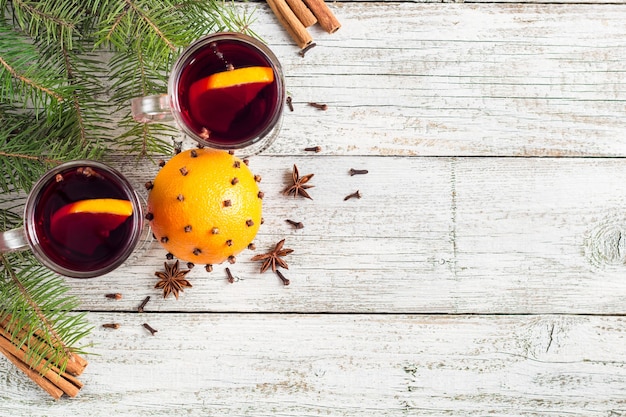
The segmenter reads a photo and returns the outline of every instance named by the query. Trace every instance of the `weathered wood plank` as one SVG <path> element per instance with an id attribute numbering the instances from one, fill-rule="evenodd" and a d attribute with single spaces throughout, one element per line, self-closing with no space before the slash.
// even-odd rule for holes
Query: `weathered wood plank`
<path id="1" fill-rule="evenodd" d="M 553 316 L 519 317 L 345 315 L 89 314 L 93 323 L 120 322 L 120 329 L 112 331 L 98 327 L 90 338 L 97 346 L 82 379 L 86 384 L 77 399 L 51 402 L 4 360 L 0 359 L 2 416 L 124 415 L 143 416 L 173 415 L 333 416 L 410 415 L 437 416 L 443 415 L 562 416 L 600 417 L 625 415 L 624 388 L 626 384 L 626 321 L 619 317 Z M 140 324 L 147 321 L 159 331 L 153 338 Z"/>
<path id="2" fill-rule="evenodd" d="M 83 299 L 85 310 L 134 310 L 144 296 L 152 295 L 150 308 L 157 311 L 393 312 L 400 313 L 585 313 L 611 314 L 624 312 L 626 258 L 622 236 L 626 231 L 626 216 L 623 212 L 626 196 L 622 191 L 626 167 L 620 159 L 498 158 L 424 158 L 336 157 L 319 155 L 307 157 L 256 156 L 250 166 L 263 177 L 265 222 L 256 241 L 257 253 L 269 249 L 282 238 L 296 251 L 286 258 L 291 268 L 285 272 L 292 282 L 285 289 L 271 272 L 258 274 L 259 264 L 250 262 L 253 252 L 244 251 L 235 265 L 228 265 L 240 280 L 232 285 L 227 283 L 223 264 L 209 274 L 199 264 L 189 275 L 194 287 L 186 291 L 179 300 L 159 300 L 154 272 L 163 267 L 165 252 L 156 243 L 130 265 L 104 277 L 86 281 L 72 280 L 73 291 Z M 298 164 L 301 173 L 315 173 L 311 193 L 313 200 L 295 199 L 281 195 L 294 162 Z M 369 168 L 366 176 L 348 176 L 349 168 Z M 123 301 L 104 299 L 105 292 L 123 292 Z M 296 230 L 285 222 L 285 218 L 304 222 L 304 229 Z M 344 196 L 359 189 L 363 198 L 343 202 Z M 143 184 L 152 173 L 136 172 L 136 183 Z"/>
<path id="3" fill-rule="evenodd" d="M 312 32 L 318 45 L 303 58 L 298 56 L 296 48 L 265 7 L 259 5 L 253 28 L 265 39 L 283 62 L 289 91 L 294 98 L 295 112 L 287 112 L 280 138 L 268 152 L 278 154 L 303 154 L 302 148 L 311 144 L 321 144 L 327 153 L 357 155 L 502 155 L 510 156 L 625 155 L 623 103 L 626 98 L 626 43 L 622 32 L 626 13 L 621 5 L 505 4 L 333 3 L 333 9 L 344 26 L 330 36 L 313 27 Z M 320 112 L 306 105 L 310 100 L 329 104 L 328 112 Z"/>

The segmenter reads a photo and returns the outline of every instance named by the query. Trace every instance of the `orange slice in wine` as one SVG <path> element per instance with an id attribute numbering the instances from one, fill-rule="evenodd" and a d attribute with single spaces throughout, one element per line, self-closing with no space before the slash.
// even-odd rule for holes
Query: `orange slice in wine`
<path id="1" fill-rule="evenodd" d="M 264 87 L 274 81 L 274 73 L 272 68 L 266 67 L 254 66 L 216 73 L 195 82 L 191 85 L 189 92 L 189 110 L 192 117 L 208 131 L 222 134 L 227 133 L 238 112 L 244 109 L 259 93 Z"/>
<path id="2" fill-rule="evenodd" d="M 72 250 L 87 255 L 92 255 L 100 244 L 105 243 L 111 232 L 118 228 L 127 218 L 133 214 L 133 208 L 131 202 L 127 200 L 106 198 L 82 200 L 68 204 L 62 207 L 51 216 L 51 235 L 54 240 Z"/>

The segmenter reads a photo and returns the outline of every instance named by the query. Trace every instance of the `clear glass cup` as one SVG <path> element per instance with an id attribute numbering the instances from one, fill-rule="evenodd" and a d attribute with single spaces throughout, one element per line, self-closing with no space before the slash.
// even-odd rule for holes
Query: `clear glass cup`
<path id="1" fill-rule="evenodd" d="M 132 253 L 145 232 L 143 210 L 139 197 L 130 183 L 121 173 L 106 165 L 95 161 L 79 160 L 62 164 L 47 172 L 33 187 L 26 199 L 23 227 L 0 233 L 0 253 L 26 250 L 30 249 L 41 263 L 58 274 L 76 278 L 90 278 L 103 275 L 119 267 Z M 94 203 L 93 199 L 100 208 L 94 212 L 93 204 L 89 208 L 85 204 Z M 124 208 L 124 214 L 119 211 L 120 206 Z"/>
<path id="2" fill-rule="evenodd" d="M 249 156 L 259 153 L 273 143 L 280 129 L 286 94 L 282 69 L 278 59 L 265 44 L 249 36 L 239 33 L 224 32 L 209 35 L 195 41 L 183 51 L 173 66 L 168 83 L 168 94 L 134 98 L 131 102 L 131 109 L 134 119 L 141 122 L 167 121 L 173 119 L 184 133 L 200 144 L 212 148 L 228 150 L 240 150 L 239 154 Z M 239 71 L 251 67 L 271 68 L 273 80 L 260 82 L 246 82 L 221 88 L 209 88 L 211 75 L 234 70 Z"/>

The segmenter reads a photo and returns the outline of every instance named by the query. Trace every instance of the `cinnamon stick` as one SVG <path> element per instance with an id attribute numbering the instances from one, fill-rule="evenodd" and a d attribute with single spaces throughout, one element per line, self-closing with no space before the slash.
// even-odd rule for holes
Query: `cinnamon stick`
<path id="1" fill-rule="evenodd" d="M 58 341 L 54 341 L 51 346 L 39 329 L 31 332 L 24 328 L 18 329 L 15 323 L 11 323 L 11 316 L 7 315 L 0 322 L 0 353 L 3 354 L 32 380 L 54 398 L 59 399 L 64 393 L 74 398 L 83 386 L 82 382 L 71 374 L 77 375 L 82 373 L 88 362 L 78 355 L 73 354 Z M 64 372 L 49 363 L 54 352 L 50 351 L 37 363 L 33 363 L 31 349 L 42 350 L 49 347 L 53 350 L 63 347 L 67 355 L 67 364 L 63 364 L 65 368 Z M 15 337 L 26 340 L 20 347 L 12 342 Z"/>
<path id="2" fill-rule="evenodd" d="M 44 359 L 34 366 L 28 363 L 27 352 L 21 349 L 8 340 L 3 333 L 0 337 L 0 348 L 9 354 L 7 357 L 11 356 L 22 362 L 23 366 L 17 366 L 23 371 L 25 366 L 38 375 L 29 375 L 37 384 L 43 388 L 43 384 L 48 385 L 41 381 L 45 378 L 64 393 L 71 397 L 75 397 L 83 386 L 80 381 L 66 373 L 61 373 L 58 368 L 51 366 L 47 367 Z M 12 358 L 8 358 L 13 361 Z"/>
<path id="3" fill-rule="evenodd" d="M 325 0 L 303 0 L 307 6 L 316 17 L 320 25 L 325 31 L 329 33 L 333 33 L 337 31 L 341 26 L 340 22 L 337 19 L 333 13 L 328 7 L 324 1 Z"/>
<path id="4" fill-rule="evenodd" d="M 288 5 L 285 0 L 267 0 L 267 2 L 274 14 L 278 20 L 291 37 L 301 49 L 312 43 L 313 39 L 304 26 Z"/>
<path id="5" fill-rule="evenodd" d="M 39 373 L 34 371 L 30 367 L 13 355 L 8 351 L 1 347 L 0 348 L 0 352 L 4 355 L 19 369 L 25 374 L 34 382 L 44 390 L 52 397 L 57 400 L 60 399 L 64 392 L 59 388 L 48 380 L 42 377 Z"/>
<path id="6" fill-rule="evenodd" d="M 65 371 L 74 376 L 80 376 L 88 364 L 86 360 L 79 355 L 68 352 L 67 362 L 65 365 Z M 0 335 L 4 330 L 6 339 L 12 340 L 8 334 L 13 332 L 14 328 L 9 328 L 11 316 L 7 315 L 4 320 L 0 321 Z M 42 333 L 40 330 L 36 330 L 28 339 L 28 344 L 32 346 L 37 346 L 38 344 L 47 343 L 42 337 Z M 23 338 L 27 336 L 26 329 L 20 329 L 16 335 L 19 338 Z M 50 359 L 49 354 L 45 359 Z M 53 347 L 58 348 L 58 345 Z"/>
<path id="7" fill-rule="evenodd" d="M 315 16 L 302 0 L 286 0 L 287 4 L 300 21 L 305 27 L 309 27 L 317 23 L 317 19 Z"/>

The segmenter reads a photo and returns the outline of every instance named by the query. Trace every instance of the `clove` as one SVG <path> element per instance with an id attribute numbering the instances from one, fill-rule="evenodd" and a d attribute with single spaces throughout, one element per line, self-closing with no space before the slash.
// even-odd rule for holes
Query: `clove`
<path id="1" fill-rule="evenodd" d="M 154 335 L 159 331 L 151 327 L 148 323 L 144 323 L 143 326 L 145 328 L 150 332 L 153 337 Z"/>
<path id="2" fill-rule="evenodd" d="M 122 298 L 122 294 L 120 293 L 110 293 L 105 295 L 106 298 L 118 300 Z"/>
<path id="3" fill-rule="evenodd" d="M 312 42 L 310 43 L 299 51 L 298 54 L 303 58 L 304 58 L 306 53 L 316 46 L 316 42 Z"/>
<path id="4" fill-rule="evenodd" d="M 117 329 L 120 327 L 120 324 L 118 323 L 106 323 L 102 324 L 103 329 L 104 328 Z"/>
<path id="5" fill-rule="evenodd" d="M 317 153 L 321 152 L 321 147 L 319 146 L 313 146 L 315 147 L 310 147 L 304 148 L 304 151 L 309 151 Z"/>
<path id="6" fill-rule="evenodd" d="M 145 307 L 150 300 L 150 296 L 146 296 L 148 297 L 145 297 L 141 304 L 139 305 L 137 310 L 138 310 L 139 313 L 143 313 Z"/>
<path id="7" fill-rule="evenodd" d="M 286 102 L 289 109 L 292 113 L 294 111 L 293 102 L 291 95 L 286 98 Z"/>
<path id="8" fill-rule="evenodd" d="M 355 169 L 351 168 L 349 171 L 349 175 L 351 176 L 358 175 L 363 175 L 368 173 L 368 170 L 364 169 Z"/>
<path id="9" fill-rule="evenodd" d="M 289 285 L 290 284 L 290 280 L 285 277 L 280 270 L 277 269 L 275 272 L 276 272 L 276 274 L 280 279 L 285 286 Z"/>
<path id="10" fill-rule="evenodd" d="M 300 229 L 304 228 L 304 226 L 302 222 L 298 222 L 288 219 L 284 220 L 291 225 L 295 227 L 295 229 Z"/>
<path id="11" fill-rule="evenodd" d="M 231 272 L 229 268 L 225 268 L 225 271 L 227 275 L 227 281 L 230 283 L 234 283 L 235 280 L 234 277 Z"/>
<path id="12" fill-rule="evenodd" d="M 309 102 L 308 105 L 315 108 L 319 110 L 326 111 L 328 107 L 327 104 L 323 104 L 314 102 Z"/>
<path id="13" fill-rule="evenodd" d="M 358 189 L 357 191 L 344 197 L 344 201 L 346 201 L 350 199 L 355 198 L 359 199 L 362 197 Z"/>

